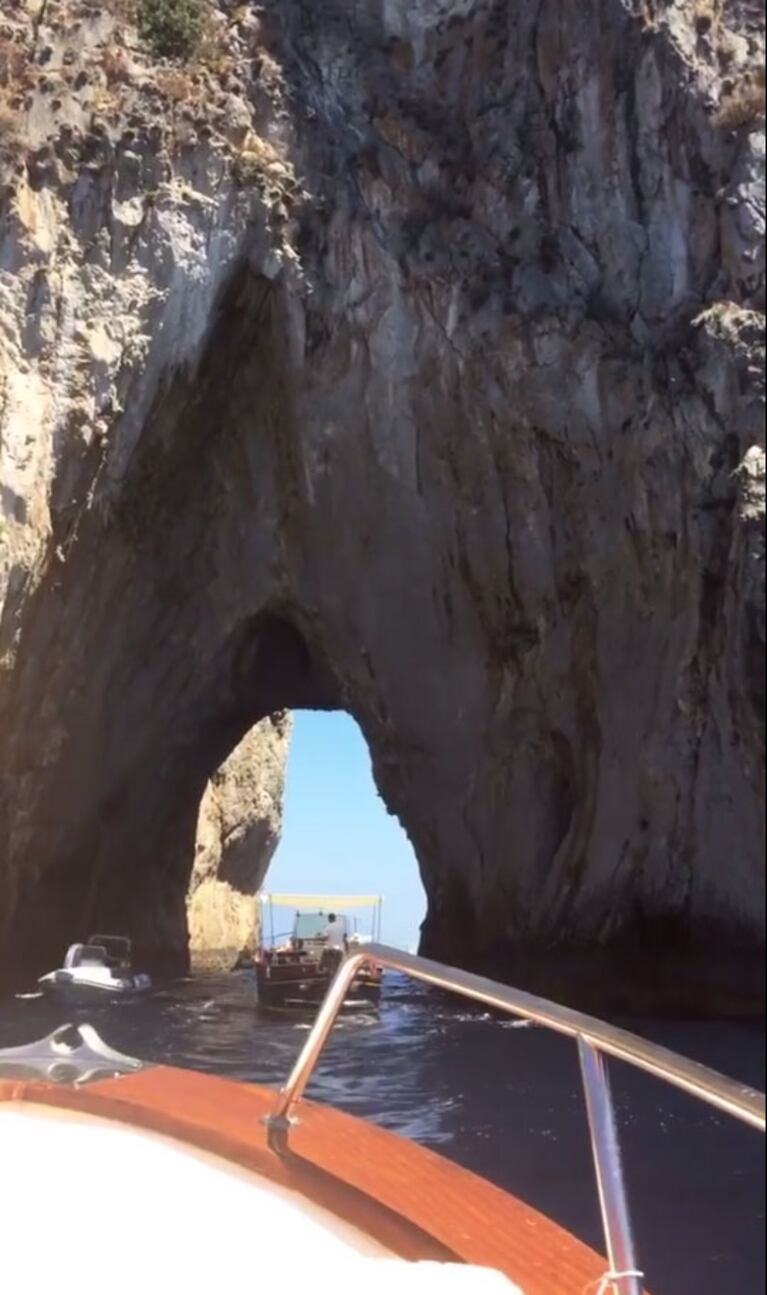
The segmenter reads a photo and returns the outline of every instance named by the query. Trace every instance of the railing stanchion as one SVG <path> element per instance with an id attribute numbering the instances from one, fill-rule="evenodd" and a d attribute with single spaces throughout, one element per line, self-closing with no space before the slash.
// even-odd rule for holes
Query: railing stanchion
<path id="1" fill-rule="evenodd" d="M 368 959 L 362 954 L 353 954 L 347 956 L 341 964 L 330 986 L 310 1032 L 286 1083 L 280 1091 L 274 1111 L 265 1119 L 269 1128 L 286 1131 L 291 1121 L 291 1111 L 302 1095 L 347 994 L 359 969 Z"/>
<path id="2" fill-rule="evenodd" d="M 621 1153 L 605 1058 L 582 1037 L 578 1037 L 577 1043 L 594 1165 L 609 1267 L 612 1275 L 611 1295 L 642 1295 L 642 1287 L 638 1274 L 621 1160 Z"/>

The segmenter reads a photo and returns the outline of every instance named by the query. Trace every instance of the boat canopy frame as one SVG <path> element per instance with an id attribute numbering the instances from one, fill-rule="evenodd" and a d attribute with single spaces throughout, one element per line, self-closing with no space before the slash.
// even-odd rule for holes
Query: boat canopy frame
<path id="1" fill-rule="evenodd" d="M 374 942 L 380 943 L 382 932 L 382 913 L 384 898 L 382 894 L 366 895 L 311 894 L 266 892 L 259 895 L 262 908 L 269 906 L 269 932 L 272 945 L 277 937 L 274 931 L 274 907 L 282 907 L 293 908 L 296 913 L 316 911 L 321 914 L 352 909 L 373 908 L 373 928 L 371 935 Z M 263 921 L 261 938 L 263 944 Z"/>

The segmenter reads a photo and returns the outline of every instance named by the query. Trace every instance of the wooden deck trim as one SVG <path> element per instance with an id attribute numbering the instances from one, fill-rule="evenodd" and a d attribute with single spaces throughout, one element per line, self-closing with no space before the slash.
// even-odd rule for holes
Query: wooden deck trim
<path id="1" fill-rule="evenodd" d="M 20 1101 L 83 1112 L 156 1132 L 212 1153 L 295 1191 L 346 1220 L 405 1259 L 459 1260 L 501 1270 L 528 1295 L 582 1295 L 596 1288 L 607 1267 L 605 1260 L 547 1217 L 483 1179 L 428 1150 L 369 1123 L 304 1099 L 299 1108 L 299 1123 L 290 1133 L 290 1152 L 279 1156 L 268 1147 L 263 1117 L 272 1109 L 275 1094 L 270 1090 L 189 1071 L 157 1066 L 139 1073 L 75 1088 L 27 1081 L 0 1081 L 0 1101 Z"/>

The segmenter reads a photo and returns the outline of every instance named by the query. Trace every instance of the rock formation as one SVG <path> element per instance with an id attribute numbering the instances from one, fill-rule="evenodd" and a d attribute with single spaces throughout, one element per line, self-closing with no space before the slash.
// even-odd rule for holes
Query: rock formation
<path id="1" fill-rule="evenodd" d="M 231 969 L 241 952 L 254 953 L 260 928 L 256 897 L 279 839 L 285 766 L 290 727 L 290 717 L 279 713 L 256 724 L 214 775 L 202 798 L 197 826 L 194 862 L 187 895 L 187 918 L 190 958 L 197 969 Z"/>
<path id="2" fill-rule="evenodd" d="M 183 966 L 187 947 L 185 908 L 199 803 L 207 781 L 253 725 L 283 708 L 344 706 L 363 726 L 381 793 L 413 839 L 428 896 L 424 951 L 601 1005 L 751 1008 L 760 997 L 764 926 L 764 455 L 761 344 L 764 303 L 763 32 L 752 0 L 264 0 L 259 7 L 206 4 L 205 39 L 187 63 L 157 57 L 132 27 L 130 0 L 29 3 L 19 1 L 0 31 L 0 373 L 0 601 L 0 947 L 6 966 L 41 964 L 69 931 L 119 916 L 155 965 Z"/>

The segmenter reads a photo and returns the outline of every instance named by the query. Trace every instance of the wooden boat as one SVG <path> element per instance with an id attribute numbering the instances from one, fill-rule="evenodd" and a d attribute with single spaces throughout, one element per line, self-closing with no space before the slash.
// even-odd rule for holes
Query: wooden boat
<path id="1" fill-rule="evenodd" d="M 344 952 L 359 949 L 372 938 L 358 929 L 356 914 L 361 909 L 372 909 L 371 934 L 380 941 L 382 896 L 272 894 L 262 895 L 261 944 L 255 958 L 259 1005 L 271 1010 L 316 1011 L 323 999 Z M 345 1009 L 357 1010 L 376 1006 L 379 1000 L 384 969 L 372 959 L 362 963 L 343 1005 Z M 292 928 L 288 934 L 275 933 L 274 908 L 289 908 L 293 910 Z M 326 932 L 331 916 L 342 927 L 343 948 L 330 948 Z"/>
<path id="2" fill-rule="evenodd" d="M 764 1131 L 764 1096 L 617 1028 L 493 982 L 380 946 L 347 956 L 333 982 L 289 1079 L 279 1093 L 206 1075 L 145 1065 L 105 1047 L 90 1028 L 63 1029 L 37 1044 L 0 1052 L 0 1208 L 4 1288 L 30 1295 L 81 1295 L 84 1275 L 104 1274 L 113 1292 L 179 1290 L 191 1295 L 286 1280 L 324 1293 L 355 1284 L 377 1295 L 488 1295 L 642 1295 L 644 1284 L 634 1253 L 615 1124 L 603 1059 L 618 1056 Z M 434 1153 L 360 1120 L 305 1100 L 302 1094 L 361 962 L 371 954 L 383 965 L 570 1036 L 577 1041 L 607 1254 L 602 1257 L 536 1210 Z M 55 1208 L 43 1211 L 42 1185 L 83 1181 L 83 1165 L 89 1192 L 57 1190 Z"/>
<path id="3" fill-rule="evenodd" d="M 151 978 L 145 973 L 137 973 L 132 966 L 132 948 L 130 940 L 121 936 L 97 934 L 89 937 L 85 943 L 75 943 L 68 948 L 63 966 L 39 978 L 38 984 L 45 990 L 64 991 L 68 993 L 130 994 L 141 993 L 151 988 Z"/>

